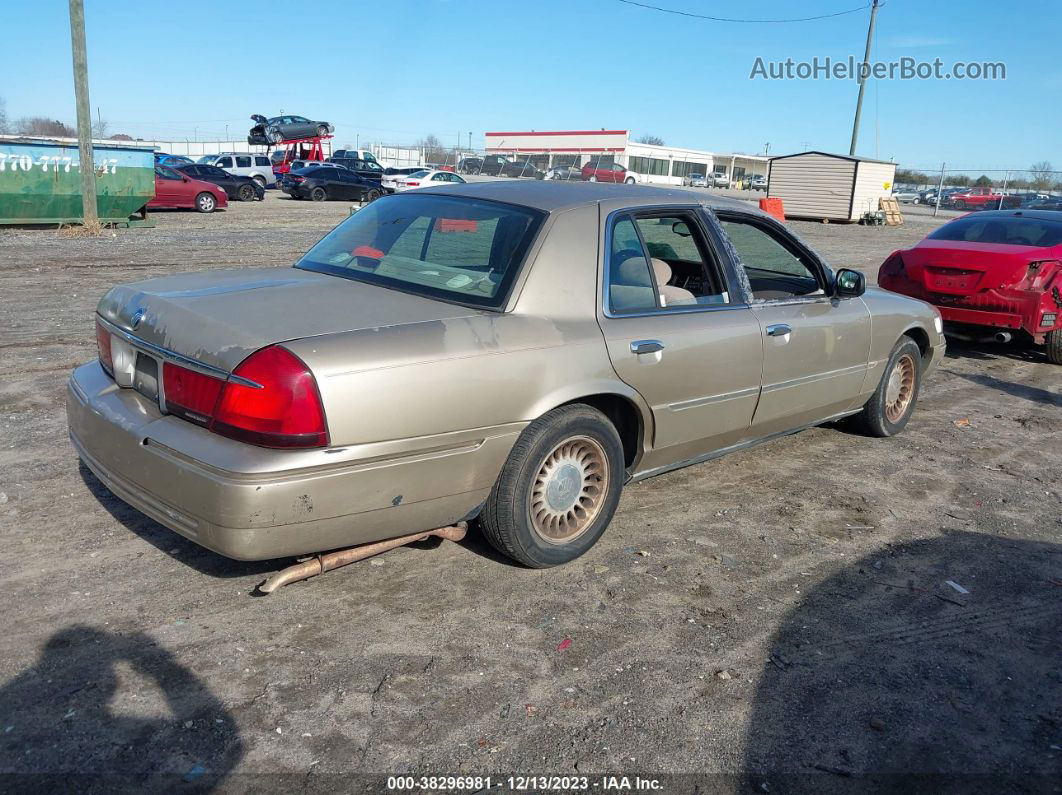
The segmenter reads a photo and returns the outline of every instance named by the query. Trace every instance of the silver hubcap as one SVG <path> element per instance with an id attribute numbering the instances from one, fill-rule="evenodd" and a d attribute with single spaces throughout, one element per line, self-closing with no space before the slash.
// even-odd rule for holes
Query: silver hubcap
<path id="1" fill-rule="evenodd" d="M 890 421 L 895 423 L 901 419 L 911 404 L 914 392 L 916 365 L 910 354 L 904 354 L 896 363 L 891 372 L 886 386 L 885 401 L 885 410 L 886 416 Z"/>
<path id="2" fill-rule="evenodd" d="M 202 208 L 206 210 L 212 209 L 214 203 L 212 198 L 207 197 L 203 197 L 200 202 Z"/>
<path id="3" fill-rule="evenodd" d="M 598 516 L 604 502 L 610 476 L 606 454 L 600 444 L 590 436 L 578 436 L 563 441 L 546 456 L 531 486 L 529 505 L 531 524 L 537 535 L 549 543 L 568 543 L 583 533 Z"/>

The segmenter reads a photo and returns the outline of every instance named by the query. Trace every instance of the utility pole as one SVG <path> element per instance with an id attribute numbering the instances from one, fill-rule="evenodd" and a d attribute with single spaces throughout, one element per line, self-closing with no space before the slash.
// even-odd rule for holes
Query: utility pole
<path id="1" fill-rule="evenodd" d="M 869 69 L 869 62 L 872 44 L 876 13 L 879 6 L 879 0 L 873 0 L 867 36 L 865 53 L 859 76 L 859 86 L 849 155 L 855 157 L 866 78 L 866 74 Z"/>
<path id="2" fill-rule="evenodd" d="M 99 225 L 92 139 L 90 104 L 88 87 L 86 43 L 83 0 L 69 0 L 69 8 L 78 138 L 79 142 L 79 166 L 83 211 L 83 226 L 96 231 Z"/>

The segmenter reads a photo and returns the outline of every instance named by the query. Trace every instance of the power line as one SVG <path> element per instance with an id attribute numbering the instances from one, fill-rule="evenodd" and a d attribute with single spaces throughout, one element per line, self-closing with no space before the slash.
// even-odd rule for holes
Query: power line
<path id="1" fill-rule="evenodd" d="M 856 8 L 820 15 L 798 18 L 776 19 L 749 19 L 721 17 L 699 14 L 661 7 L 632 0 L 618 0 L 618 2 L 650 10 L 692 18 L 719 22 L 734 23 L 767 24 L 805 22 L 837 17 L 861 11 L 869 7 L 871 3 L 867 3 Z"/>

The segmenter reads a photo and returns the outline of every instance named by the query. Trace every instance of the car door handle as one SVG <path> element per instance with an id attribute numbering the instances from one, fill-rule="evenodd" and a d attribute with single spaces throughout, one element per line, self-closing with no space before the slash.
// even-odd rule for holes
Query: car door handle
<path id="1" fill-rule="evenodd" d="M 766 327 L 766 334 L 769 336 L 784 336 L 790 334 L 792 330 L 790 326 L 786 324 L 771 324 Z"/>
<path id="2" fill-rule="evenodd" d="M 663 350 L 665 346 L 660 340 L 638 340 L 630 342 L 630 349 L 633 354 L 645 354 L 658 352 Z"/>

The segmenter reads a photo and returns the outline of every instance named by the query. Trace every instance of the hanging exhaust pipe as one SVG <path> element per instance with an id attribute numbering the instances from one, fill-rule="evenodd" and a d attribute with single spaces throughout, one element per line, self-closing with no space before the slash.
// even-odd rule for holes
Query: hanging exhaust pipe
<path id="1" fill-rule="evenodd" d="M 999 331 L 994 336 L 994 341 L 1000 343 L 1005 343 L 1010 342 L 1012 338 L 1012 334 L 1007 331 Z"/>
<path id="2" fill-rule="evenodd" d="M 455 525 L 412 534 L 382 541 L 366 544 L 318 555 L 311 559 L 290 566 L 273 575 L 260 585 L 258 590 L 264 594 L 269 594 L 286 585 L 313 577 L 334 569 L 377 555 L 395 548 L 413 543 L 434 536 L 454 541 L 460 541 L 467 533 L 467 523 L 460 522 Z"/>

